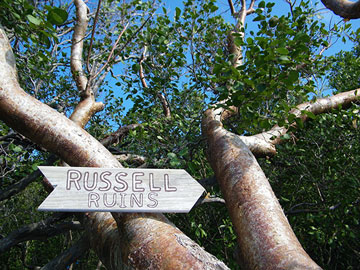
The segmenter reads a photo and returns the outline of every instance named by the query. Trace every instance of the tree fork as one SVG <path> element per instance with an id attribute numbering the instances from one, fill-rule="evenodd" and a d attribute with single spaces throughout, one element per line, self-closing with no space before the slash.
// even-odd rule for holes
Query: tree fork
<path id="1" fill-rule="evenodd" d="M 90 243 L 107 269 L 123 269 L 128 266 L 138 269 L 145 269 L 143 262 L 147 261 L 155 269 L 174 269 L 171 265 L 182 265 L 182 269 L 228 269 L 223 263 L 205 251 L 176 228 L 162 214 L 125 214 L 113 213 L 119 227 L 124 229 L 117 232 L 110 213 L 87 213 L 83 219 L 90 236 Z M 113 155 L 95 139 L 75 123 L 56 111 L 27 94 L 22 90 L 17 80 L 16 62 L 10 44 L 2 27 L 0 29 L 0 117 L 5 123 L 33 141 L 60 157 L 64 161 L 73 166 L 104 167 L 122 167 Z M 161 247 L 165 244 L 171 246 L 175 254 L 171 252 L 162 253 L 162 251 L 154 254 L 156 247 Z M 172 237 L 175 229 L 178 237 Z M 125 242 L 118 241 L 122 239 L 129 239 Z M 143 226 L 150 223 L 152 226 Z M 107 247 L 112 247 L 108 251 Z M 142 242 L 146 239 L 146 243 Z"/>

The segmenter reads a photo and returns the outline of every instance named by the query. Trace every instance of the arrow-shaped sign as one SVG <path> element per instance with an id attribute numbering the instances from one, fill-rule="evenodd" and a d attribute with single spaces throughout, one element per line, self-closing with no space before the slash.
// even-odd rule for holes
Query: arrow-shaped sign
<path id="1" fill-rule="evenodd" d="M 184 170 L 170 169 L 140 169 L 106 168 L 66 167 L 50 167 L 38 166 L 39 169 L 55 188 L 37 209 L 43 211 L 60 211 L 83 212 L 99 211 L 118 212 L 189 212 L 195 203 L 204 191 L 204 188 Z"/>

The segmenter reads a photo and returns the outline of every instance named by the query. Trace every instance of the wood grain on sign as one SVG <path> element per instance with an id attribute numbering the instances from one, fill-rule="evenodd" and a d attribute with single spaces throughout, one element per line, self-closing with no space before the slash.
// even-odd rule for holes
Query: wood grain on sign
<path id="1" fill-rule="evenodd" d="M 37 209 L 43 211 L 60 211 L 83 212 L 99 211 L 118 212 L 189 212 L 198 199 L 204 191 L 203 187 L 184 170 L 170 169 L 141 169 L 107 168 L 65 167 L 49 167 L 39 166 L 39 169 L 55 188 Z"/>

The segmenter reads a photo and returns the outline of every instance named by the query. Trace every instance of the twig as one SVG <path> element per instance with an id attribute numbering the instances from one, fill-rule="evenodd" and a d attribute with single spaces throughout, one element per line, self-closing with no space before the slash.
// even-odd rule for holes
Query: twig
<path id="1" fill-rule="evenodd" d="M 98 20 L 98 16 L 100 11 L 100 8 L 102 0 L 99 0 L 94 21 L 94 23 L 91 36 L 89 49 L 88 50 L 87 60 L 86 62 L 87 70 L 90 74 L 90 66 L 89 64 L 91 52 L 93 44 L 94 37 L 95 33 L 96 25 Z"/>

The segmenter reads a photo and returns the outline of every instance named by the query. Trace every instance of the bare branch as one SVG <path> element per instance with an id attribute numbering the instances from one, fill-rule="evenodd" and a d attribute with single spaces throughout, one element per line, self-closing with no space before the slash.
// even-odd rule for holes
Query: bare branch
<path id="1" fill-rule="evenodd" d="M 223 198 L 217 197 L 206 197 L 202 198 L 198 198 L 200 199 L 196 202 L 195 206 L 196 206 L 207 203 L 217 203 L 226 204 L 225 200 Z"/>
<path id="2" fill-rule="evenodd" d="M 68 214 L 64 214 L 62 215 L 54 216 L 44 220 L 38 222 L 23 226 L 23 227 L 11 233 L 6 237 L 0 240 L 0 253 L 1 253 L 22 242 L 30 240 L 42 240 L 61 234 L 70 230 L 79 230 L 84 229 L 79 222 L 71 221 L 65 222 L 58 224 L 53 224 L 56 222 L 67 217 Z"/>
<path id="3" fill-rule="evenodd" d="M 100 69 L 93 77 L 97 77 L 104 69 L 109 63 L 112 58 L 114 51 L 117 47 L 118 42 L 119 42 L 121 37 L 127 28 L 129 23 L 127 23 L 124 27 L 117 40 L 112 48 L 111 52 L 110 53 L 106 62 Z M 119 52 L 121 52 L 131 41 L 145 25 L 150 19 L 151 19 L 152 15 L 150 15 L 137 30 L 131 36 L 123 45 L 118 51 Z"/>
<path id="4" fill-rule="evenodd" d="M 87 57 L 86 62 L 86 67 L 88 72 L 90 73 L 90 58 L 92 47 L 94 40 L 96 26 L 99 16 L 101 4 L 101 1 L 103 0 L 99 0 L 98 3 L 98 5 L 96 11 L 94 22 L 93 28 L 91 32 L 91 35 L 89 48 Z"/>
<path id="5" fill-rule="evenodd" d="M 228 0 L 228 3 L 230 7 L 231 15 L 234 16 L 235 16 L 236 10 L 235 12 L 235 8 L 233 4 L 232 0 Z"/>
<path id="6" fill-rule="evenodd" d="M 145 59 L 146 52 L 147 50 L 147 46 L 145 46 L 142 54 L 139 61 L 139 75 L 141 83 L 144 88 L 148 88 L 148 86 L 145 79 L 143 68 L 142 64 Z"/>
<path id="7" fill-rule="evenodd" d="M 247 15 L 249 15 L 255 12 L 254 5 L 256 0 L 252 0 L 249 7 L 246 12 L 247 12 Z"/>
<path id="8" fill-rule="evenodd" d="M 37 179 L 42 174 L 38 171 L 40 170 L 37 170 L 31 173 L 31 174 L 20 180 L 14 184 L 8 187 L 3 190 L 0 190 L 0 201 L 7 199 L 23 190 L 31 183 Z"/>
<path id="9" fill-rule="evenodd" d="M 130 125 L 129 125 L 121 127 L 116 131 L 104 138 L 100 141 L 105 147 L 109 146 L 113 144 L 117 144 L 132 130 L 140 126 L 142 124 L 132 124 Z"/>
<path id="10" fill-rule="evenodd" d="M 169 103 L 164 94 L 160 92 L 159 93 L 158 91 L 157 96 L 159 99 L 162 106 L 165 117 L 166 118 L 171 118 L 171 112 Z"/>
<path id="11" fill-rule="evenodd" d="M 128 162 L 140 164 L 141 165 L 145 163 L 146 162 L 146 158 L 143 156 L 131 154 L 121 154 L 119 155 L 115 155 L 116 158 L 121 162 L 125 162 L 130 163 Z"/>
<path id="12" fill-rule="evenodd" d="M 90 73 L 90 64 L 89 64 L 91 52 L 92 50 L 93 43 L 95 32 L 96 26 L 98 19 L 98 17 L 100 10 L 102 0 L 98 0 L 98 4 L 96 12 L 93 26 L 90 40 L 90 44 L 89 46 L 87 58 L 86 63 L 88 73 Z"/>
<path id="13" fill-rule="evenodd" d="M 170 105 L 164 94 L 160 92 L 157 92 L 157 96 L 162 106 L 165 117 L 166 118 L 171 118 L 171 114 Z M 144 50 L 139 61 L 139 75 L 141 83 L 144 88 L 148 88 L 145 78 L 142 64 L 145 59 L 146 51 L 147 51 L 147 47 L 145 45 Z"/>
<path id="14" fill-rule="evenodd" d="M 128 22 L 123 28 L 116 41 L 114 45 L 113 45 L 109 55 L 105 63 L 96 73 L 96 74 L 91 77 L 94 78 L 98 76 L 107 66 L 112 58 L 114 52 L 117 47 L 120 40 L 122 36 L 126 30 L 129 24 Z"/>

